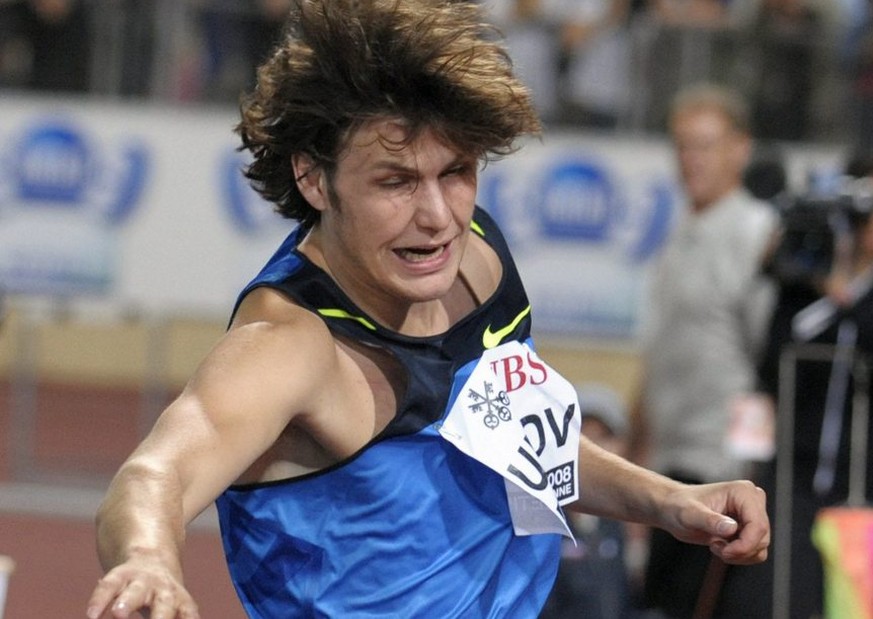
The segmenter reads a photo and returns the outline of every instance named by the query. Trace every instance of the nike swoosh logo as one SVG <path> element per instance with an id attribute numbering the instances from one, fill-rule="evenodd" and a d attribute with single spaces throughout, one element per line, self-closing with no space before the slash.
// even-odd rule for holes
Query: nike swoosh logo
<path id="1" fill-rule="evenodd" d="M 491 325 L 489 324 L 483 333 L 482 340 L 483 346 L 487 349 L 493 348 L 500 344 L 501 340 L 513 331 L 518 325 L 531 311 L 531 306 L 529 305 L 515 317 L 511 323 L 494 331 L 491 330 Z"/>

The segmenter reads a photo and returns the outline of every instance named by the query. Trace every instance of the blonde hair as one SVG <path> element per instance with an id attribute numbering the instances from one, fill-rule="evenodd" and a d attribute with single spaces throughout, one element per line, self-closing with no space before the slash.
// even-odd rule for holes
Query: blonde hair
<path id="1" fill-rule="evenodd" d="M 699 83 L 682 90 L 674 97 L 670 109 L 670 117 L 671 124 L 677 115 L 688 111 L 705 109 L 719 112 L 726 118 L 733 129 L 740 133 L 750 134 L 750 110 L 744 98 L 737 92 L 721 85 L 709 83 Z"/>

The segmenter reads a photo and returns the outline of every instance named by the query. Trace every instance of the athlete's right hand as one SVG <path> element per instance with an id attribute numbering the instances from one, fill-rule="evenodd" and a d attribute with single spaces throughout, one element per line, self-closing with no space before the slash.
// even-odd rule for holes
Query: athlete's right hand
<path id="1" fill-rule="evenodd" d="M 125 619 L 136 616 L 136 611 L 141 611 L 142 616 L 152 619 L 201 619 L 196 603 L 173 572 L 158 561 L 140 558 L 130 560 L 110 570 L 104 577 L 100 579 L 91 596 L 86 611 L 88 619 L 108 618 Z"/>

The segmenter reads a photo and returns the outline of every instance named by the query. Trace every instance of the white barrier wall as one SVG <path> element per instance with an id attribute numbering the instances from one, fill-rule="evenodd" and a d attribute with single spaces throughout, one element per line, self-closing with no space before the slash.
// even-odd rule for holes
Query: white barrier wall
<path id="1" fill-rule="evenodd" d="M 158 312 L 227 312 L 234 295 L 292 226 L 281 219 L 242 182 L 232 111 L 102 104 L 3 98 L 0 102 L 0 279 L 9 290 L 54 295 L 85 294 L 111 304 Z"/>
<path id="2" fill-rule="evenodd" d="M 207 109 L 6 96 L 0 99 L 0 284 L 12 292 L 41 297 L 66 297 L 97 307 L 164 313 L 227 314 L 240 287 L 252 276 L 293 224 L 276 217 L 246 184 L 239 171 L 244 156 L 236 152 L 235 110 Z M 672 152 L 664 140 L 550 132 L 508 159 L 488 165 L 481 178 L 479 201 L 503 223 L 535 307 L 535 327 L 538 331 L 583 337 L 634 338 L 642 321 L 647 270 L 676 217 L 682 199 L 674 180 Z M 843 165 L 839 148 L 795 148 L 789 151 L 789 170 L 796 183 L 810 173 L 831 174 Z"/>

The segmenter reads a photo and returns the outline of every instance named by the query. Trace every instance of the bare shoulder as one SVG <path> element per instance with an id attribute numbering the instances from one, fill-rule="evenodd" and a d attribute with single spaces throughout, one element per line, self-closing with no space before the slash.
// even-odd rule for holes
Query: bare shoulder
<path id="1" fill-rule="evenodd" d="M 326 325 L 320 317 L 301 307 L 279 292 L 269 288 L 256 288 L 243 300 L 228 332 L 228 336 L 235 339 L 244 340 L 252 339 L 257 340 L 263 354 L 282 351 L 293 352 L 293 357 L 297 358 L 304 354 L 313 362 L 323 360 L 330 361 L 331 352 L 335 350 L 334 339 Z M 328 359 L 322 359 L 326 354 Z"/>
<path id="2" fill-rule="evenodd" d="M 277 290 L 266 287 L 259 287 L 250 292 L 241 302 L 230 328 L 231 331 L 244 326 L 254 324 L 310 328 L 319 328 L 321 335 L 329 336 L 329 332 L 321 319 L 317 316 L 301 307 Z"/>
<path id="3" fill-rule="evenodd" d="M 210 398 L 214 407 L 221 407 L 219 400 L 234 402 L 245 410 L 257 411 L 259 419 L 272 419 L 281 424 L 288 423 L 297 414 L 311 409 L 320 397 L 319 390 L 327 384 L 325 377 L 334 375 L 338 361 L 335 342 L 329 330 L 321 319 L 272 289 L 260 288 L 250 293 L 242 303 L 229 330 L 200 367 L 189 385 L 202 396 Z"/>
<path id="4" fill-rule="evenodd" d="M 219 347 L 213 363 L 218 367 L 226 366 L 227 381 L 209 377 L 209 383 L 221 383 L 222 398 L 241 403 L 235 393 L 226 392 L 228 383 L 246 391 L 241 409 L 248 412 L 241 418 L 249 433 L 253 420 L 264 440 L 258 444 L 272 443 L 238 480 L 244 482 L 280 479 L 323 468 L 355 453 L 388 423 L 396 411 L 397 393 L 402 390 L 402 381 L 394 359 L 382 351 L 347 340 L 337 340 L 321 317 L 293 303 L 276 290 L 256 289 L 245 299 L 223 344 L 229 353 L 226 362 Z"/>
<path id="5" fill-rule="evenodd" d="M 200 364 L 183 391 L 165 410 L 146 440 L 141 444 L 132 460 L 149 463 L 149 467 L 164 470 L 171 466 L 184 486 L 186 517 L 192 517 L 212 501 L 225 488 L 263 456 L 298 418 L 328 408 L 331 390 L 336 390 L 337 347 L 327 328 L 320 319 L 272 290 L 255 290 L 243 303 L 233 324 Z"/>

